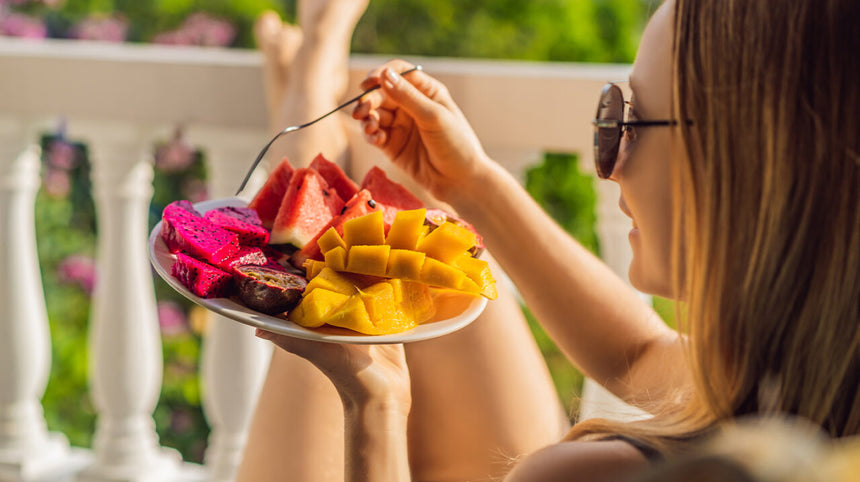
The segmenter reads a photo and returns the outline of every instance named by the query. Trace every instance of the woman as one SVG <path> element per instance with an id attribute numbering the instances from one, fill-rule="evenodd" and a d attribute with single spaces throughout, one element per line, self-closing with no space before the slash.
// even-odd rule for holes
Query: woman
<path id="1" fill-rule="evenodd" d="M 363 85 L 382 84 L 354 112 L 369 140 L 437 197 L 448 202 L 476 226 L 547 331 L 578 366 L 619 396 L 656 414 L 652 419 L 629 424 L 589 421 L 574 427 L 565 440 L 523 458 L 506 480 L 609 480 L 645 469 L 649 461 L 682 452 L 720 424 L 746 414 L 781 412 L 803 416 L 834 438 L 860 433 L 860 120 L 860 64 L 850 61 L 860 47 L 855 29 L 860 7 L 854 0 L 712 0 L 669 0 L 656 12 L 645 31 L 629 83 L 634 96 L 623 123 L 617 90 L 605 90 L 598 115 L 598 171 L 621 186 L 620 208 L 632 218 L 630 279 L 637 289 L 681 300 L 684 338 L 665 327 L 628 287 L 554 225 L 512 178 L 489 159 L 444 87 L 425 73 L 397 76 L 409 64 L 392 62 L 374 72 Z M 345 407 L 346 465 L 349 480 L 408 480 L 406 425 L 410 407 L 409 372 L 400 346 L 357 347 L 319 344 L 259 333 L 285 349 L 308 359 L 333 381 Z M 520 246 L 531 245 L 528 261 L 519 256 Z"/>

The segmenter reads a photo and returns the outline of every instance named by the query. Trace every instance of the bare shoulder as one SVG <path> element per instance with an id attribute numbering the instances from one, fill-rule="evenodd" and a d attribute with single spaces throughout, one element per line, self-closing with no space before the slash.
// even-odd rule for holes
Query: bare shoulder
<path id="1" fill-rule="evenodd" d="M 648 461 L 637 449 L 624 441 L 613 440 L 611 441 L 563 442 L 546 447 L 529 455 L 517 464 L 505 480 L 507 482 L 521 482 L 538 480 L 547 482 L 558 481 L 568 482 L 614 480 L 618 477 L 634 473 L 648 467 Z"/>

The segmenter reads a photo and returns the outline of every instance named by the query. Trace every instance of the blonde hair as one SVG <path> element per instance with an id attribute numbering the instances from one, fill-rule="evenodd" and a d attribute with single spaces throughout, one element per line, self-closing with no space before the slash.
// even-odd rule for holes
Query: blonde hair
<path id="1" fill-rule="evenodd" d="M 682 269 L 673 276 L 677 293 L 683 293 L 684 307 L 677 309 L 686 333 L 695 388 L 681 403 L 666 400 L 652 419 L 626 424 L 591 419 L 572 428 L 568 440 L 615 432 L 636 438 L 669 453 L 682 450 L 688 441 L 711 431 L 719 423 L 745 414 L 788 413 L 808 419 L 834 438 L 860 433 L 860 64 L 856 57 L 860 44 L 856 23 L 860 16 L 860 4 L 854 0 L 675 0 L 673 109 L 675 118 L 684 120 L 675 131 L 685 144 L 690 162 L 672 162 L 675 195 L 673 265 Z"/>

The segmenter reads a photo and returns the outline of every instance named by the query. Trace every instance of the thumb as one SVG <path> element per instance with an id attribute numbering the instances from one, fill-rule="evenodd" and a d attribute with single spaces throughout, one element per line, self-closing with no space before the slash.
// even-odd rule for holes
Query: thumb
<path id="1" fill-rule="evenodd" d="M 410 74 L 411 80 L 417 82 L 421 89 L 390 68 L 385 68 L 381 76 L 381 86 L 386 95 L 416 121 L 420 125 L 435 123 L 444 109 L 435 98 L 439 86 L 433 86 L 433 79 L 419 71 Z M 419 81 L 418 76 L 424 77 Z"/>

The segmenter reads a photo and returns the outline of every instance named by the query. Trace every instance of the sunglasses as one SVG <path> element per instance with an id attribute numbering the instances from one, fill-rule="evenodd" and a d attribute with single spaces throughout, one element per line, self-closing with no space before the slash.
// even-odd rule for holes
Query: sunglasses
<path id="1" fill-rule="evenodd" d="M 594 126 L 594 155 L 596 172 L 601 179 L 608 179 L 613 171 L 616 163 L 621 140 L 625 131 L 632 126 L 669 126 L 679 123 L 674 120 L 625 120 L 627 104 L 624 100 L 621 89 L 615 84 L 609 83 L 603 88 L 595 118 L 592 122 Z"/>

